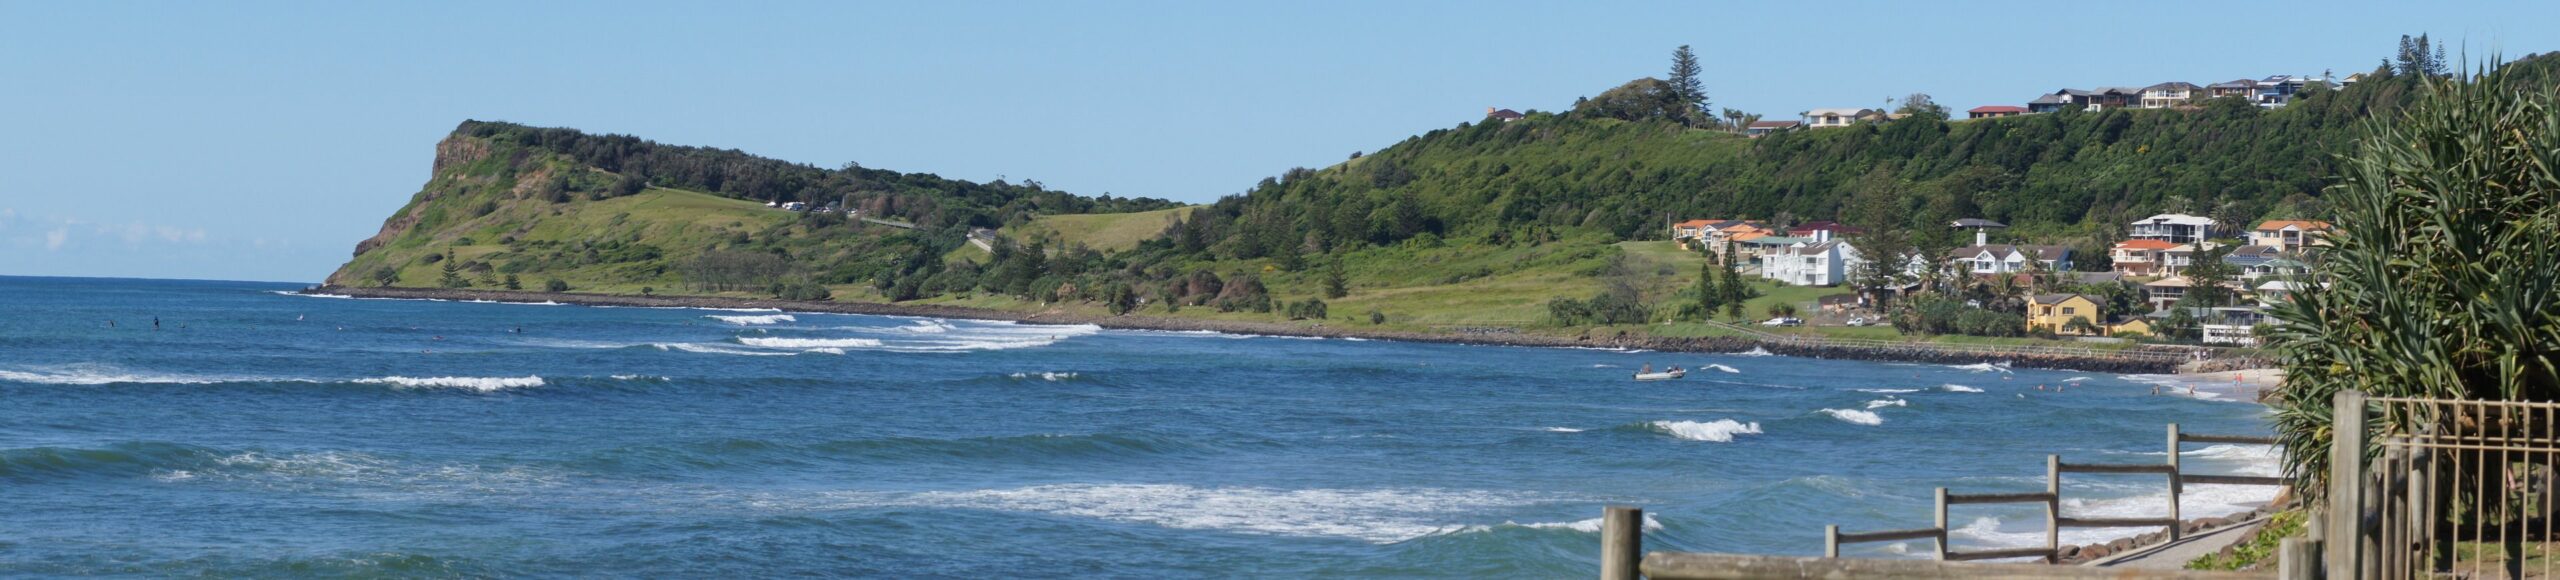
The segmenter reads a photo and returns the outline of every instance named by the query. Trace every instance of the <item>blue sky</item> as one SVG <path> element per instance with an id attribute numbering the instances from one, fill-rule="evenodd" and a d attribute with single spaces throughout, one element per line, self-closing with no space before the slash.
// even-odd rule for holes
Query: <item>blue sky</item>
<path id="1" fill-rule="evenodd" d="M 2560 3 L 2440 3 L 2421 6 L 2355 2 L 1940 3 L 1284 2 L 1096 2 L 650 3 L 598 2 L 270 3 L 0 2 L 0 274 L 318 281 L 425 182 L 434 142 L 467 117 L 632 134 L 667 143 L 716 146 L 831 167 L 846 163 L 976 180 L 1029 178 L 1069 191 L 1207 201 L 1294 166 L 1323 166 L 1431 129 L 1479 119 L 1487 106 L 1554 110 L 1629 79 L 1663 74 L 1672 47 L 1689 43 L 1704 57 L 1704 80 L 1715 103 L 1782 118 L 1811 107 L 1881 105 L 1885 98 L 1925 91 L 1952 108 L 2018 103 L 2053 88 L 2362 71 L 2390 53 L 2400 34 L 2427 32 L 2481 54 L 2560 51 Z"/>

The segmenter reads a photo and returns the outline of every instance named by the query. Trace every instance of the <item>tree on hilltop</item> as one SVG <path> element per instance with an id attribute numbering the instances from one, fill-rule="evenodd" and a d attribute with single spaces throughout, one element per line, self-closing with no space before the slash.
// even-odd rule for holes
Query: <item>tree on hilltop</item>
<path id="1" fill-rule="evenodd" d="M 1675 50 L 1668 82 L 1686 111 L 1695 113 L 1691 118 L 1712 121 L 1714 117 L 1711 103 L 1698 77 L 1702 69 L 1690 46 L 1682 45 Z"/>

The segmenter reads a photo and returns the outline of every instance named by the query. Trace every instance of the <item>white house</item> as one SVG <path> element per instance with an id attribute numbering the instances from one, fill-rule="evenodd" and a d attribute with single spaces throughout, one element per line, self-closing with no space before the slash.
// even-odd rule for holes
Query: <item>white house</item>
<path id="1" fill-rule="evenodd" d="M 2203 92 L 2202 88 L 2192 83 L 2173 81 L 2152 85 L 2141 90 L 2139 107 L 2147 109 L 2165 108 L 2185 103 Z"/>
<path id="2" fill-rule="evenodd" d="M 1825 232 L 1816 234 L 1816 241 L 1799 243 L 1763 254 L 1761 258 L 1762 277 L 1793 285 L 1820 286 L 1833 286 L 1846 282 L 1848 275 L 1856 269 L 1861 261 L 1856 249 L 1846 241 L 1833 240 Z"/>
<path id="3" fill-rule="evenodd" d="M 1845 127 L 1860 121 L 1884 119 L 1884 111 L 1861 108 L 1818 108 L 1809 110 L 1804 113 L 1804 125 L 1813 128 L 1822 128 Z"/>
<path id="4" fill-rule="evenodd" d="M 2315 220 L 2272 220 L 2259 224 L 2250 234 L 2251 245 L 2276 248 L 2286 252 L 2299 251 L 2308 246 L 2326 245 L 2325 236 L 2333 227 L 2329 222 Z"/>
<path id="5" fill-rule="evenodd" d="M 2132 222 L 2131 238 L 2160 240 L 2180 244 L 2190 244 L 2212 237 L 2216 224 L 2211 218 L 2181 214 L 2160 214 Z"/>
<path id="6" fill-rule="evenodd" d="M 2064 246 L 2036 245 L 2013 245 L 2000 244 L 1970 246 L 1954 250 L 1948 258 L 1963 271 L 1970 274 L 2005 274 L 2025 271 L 2030 261 L 2036 262 L 2044 271 L 2059 272 L 2072 270 L 2072 249 Z"/>

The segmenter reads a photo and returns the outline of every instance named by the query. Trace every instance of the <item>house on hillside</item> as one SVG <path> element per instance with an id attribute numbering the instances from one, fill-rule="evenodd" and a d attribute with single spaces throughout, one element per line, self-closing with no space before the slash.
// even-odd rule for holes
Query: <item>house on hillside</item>
<path id="1" fill-rule="evenodd" d="M 2253 306 L 2227 306 L 2207 309 L 2204 315 L 2196 317 L 2202 321 L 2200 339 L 2205 344 L 2229 344 L 2241 346 L 2257 346 L 2260 339 L 2255 336 L 2255 327 L 2273 320 L 2261 310 Z"/>
<path id="2" fill-rule="evenodd" d="M 2065 109 L 2078 106 L 2073 99 L 2066 95 L 2056 94 L 2044 94 L 2029 101 L 2027 105 L 2028 112 L 2036 114 L 2051 113 Z"/>
<path id="3" fill-rule="evenodd" d="M 2205 88 L 2206 96 L 2214 98 L 2229 97 L 2237 97 L 2254 101 L 2257 93 L 2257 82 L 2248 78 L 2212 84 Z"/>
<path id="4" fill-rule="evenodd" d="M 1812 128 L 1826 128 L 1845 127 L 1858 122 L 1884 120 L 1886 116 L 1884 111 L 1861 108 L 1818 108 L 1809 110 L 1804 113 L 1804 124 Z"/>
<path id="5" fill-rule="evenodd" d="M 2130 237 L 2134 239 L 2151 239 L 2183 244 L 2192 243 L 2212 237 L 2215 232 L 2215 221 L 2209 218 L 2182 214 L 2160 214 L 2132 222 Z"/>
<path id="6" fill-rule="evenodd" d="M 1700 219 L 1679 222 L 1672 225 L 1670 231 L 1670 238 L 1686 249 L 1691 241 L 1703 239 L 1716 221 Z"/>
<path id="7" fill-rule="evenodd" d="M 1754 138 L 1764 136 L 1769 134 L 1801 128 L 1804 124 L 1799 121 L 1785 121 L 1756 121 L 1749 124 L 1745 130 L 1746 135 Z"/>
<path id="8" fill-rule="evenodd" d="M 1864 234 L 1866 230 L 1827 220 L 1818 220 L 1802 223 L 1788 230 L 1787 235 L 1797 237 L 1810 237 L 1827 236 L 1831 238 L 1850 237 Z"/>
<path id="9" fill-rule="evenodd" d="M 2285 106 L 2297 94 L 2312 83 L 2326 83 L 2328 79 L 2293 75 L 2273 75 L 2257 81 L 2253 100 L 2261 107 L 2274 108 Z"/>
<path id="10" fill-rule="evenodd" d="M 1708 249 L 1720 252 L 1726 244 L 1739 242 L 1738 238 L 1746 236 L 1757 237 L 1778 234 L 1775 230 L 1762 226 L 1760 220 L 1726 220 L 1715 225 L 1704 240 Z"/>
<path id="11" fill-rule="evenodd" d="M 2152 85 L 2141 90 L 2139 107 L 2149 109 L 2165 108 L 2182 104 L 2202 94 L 2202 88 L 2192 83 L 2173 81 Z"/>
<path id="12" fill-rule="evenodd" d="M 2165 250 L 2161 251 L 2158 271 L 2159 275 L 2176 276 L 2183 275 L 2188 268 L 2192 267 L 2197 256 L 2205 252 L 2220 248 L 2221 244 L 2207 241 L 2190 244 L 2179 244 Z"/>
<path id="13" fill-rule="evenodd" d="M 2081 294 L 2048 294 L 2028 297 L 2026 330 L 2030 332 L 2041 330 L 2063 335 L 2086 335 L 2091 333 L 2084 330 L 2070 328 L 2074 319 L 2080 319 L 2093 328 L 2101 326 L 2105 320 L 2102 309 L 2096 300 Z"/>
<path id="14" fill-rule="evenodd" d="M 2029 112 L 2029 108 L 2025 107 L 2002 105 L 1987 105 L 1974 108 L 1967 111 L 1968 119 L 1981 119 L 2014 116 L 2025 114 Z"/>
<path id="15" fill-rule="evenodd" d="M 1963 272 L 1974 275 L 2010 274 L 2028 270 L 2030 261 L 2037 264 L 2037 268 L 2052 272 L 2072 270 L 2072 249 L 2066 246 L 1993 244 L 1971 246 L 1954 249 L 1947 258 Z"/>
<path id="16" fill-rule="evenodd" d="M 1762 277 L 1792 285 L 1815 286 L 1833 286 L 1845 282 L 1848 274 L 1856 268 L 1860 258 L 1855 248 L 1847 242 L 1831 238 L 1828 231 L 1816 233 L 1812 241 L 1795 243 L 1786 247 L 1770 249 L 1761 256 Z"/>
<path id="17" fill-rule="evenodd" d="M 2272 247 L 2287 252 L 2297 252 L 2307 247 L 2327 244 L 2325 237 L 2333 227 L 2329 222 L 2314 220 L 2271 220 L 2260 224 L 2250 232 L 2251 245 Z"/>
<path id="18" fill-rule="evenodd" d="M 2112 270 L 2126 275 L 2143 276 L 2162 275 L 2163 252 L 2179 245 L 2167 241 L 2146 239 L 2136 239 L 2120 242 L 2112 246 L 2109 254 L 2113 264 Z"/>
<path id="19" fill-rule="evenodd" d="M 1488 107 L 1486 117 L 1505 122 L 1515 121 L 1526 117 L 1522 114 L 1513 110 Z"/>

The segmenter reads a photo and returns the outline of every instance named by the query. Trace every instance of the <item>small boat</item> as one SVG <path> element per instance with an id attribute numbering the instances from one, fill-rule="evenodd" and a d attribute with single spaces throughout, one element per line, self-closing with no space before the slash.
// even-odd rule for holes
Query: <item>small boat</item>
<path id="1" fill-rule="evenodd" d="M 1679 379 L 1685 376 L 1687 370 L 1683 369 L 1676 369 L 1662 372 L 1642 373 L 1635 373 L 1632 377 L 1637 381 L 1655 381 Z"/>

